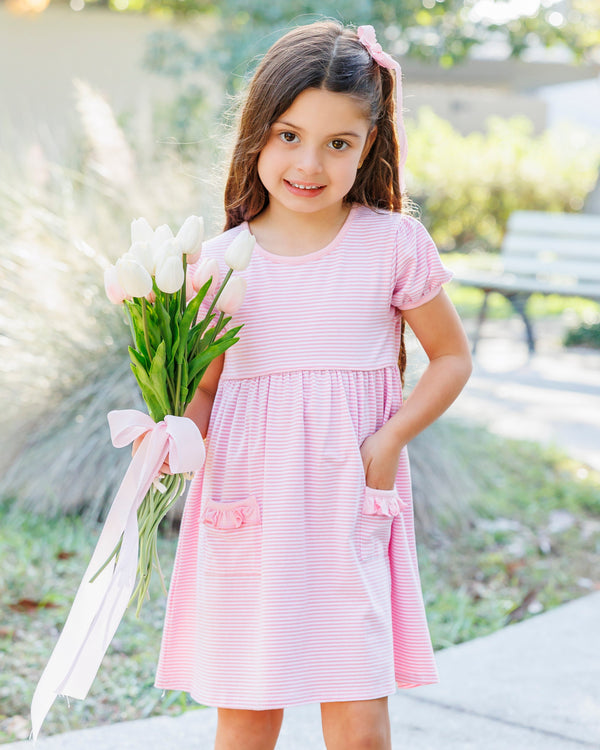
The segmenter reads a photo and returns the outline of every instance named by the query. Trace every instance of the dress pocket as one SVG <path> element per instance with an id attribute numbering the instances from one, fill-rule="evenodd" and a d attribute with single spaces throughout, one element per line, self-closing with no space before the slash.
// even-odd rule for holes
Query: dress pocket
<path id="1" fill-rule="evenodd" d="M 256 575 L 260 574 L 262 551 L 262 530 L 260 508 L 256 498 L 252 496 L 242 500 L 230 502 L 223 502 L 210 499 L 205 501 L 201 517 L 204 528 L 204 555 L 205 567 L 204 571 L 207 575 L 224 576 L 233 576 Z"/>
<path id="2" fill-rule="evenodd" d="M 361 560 L 367 560 L 372 558 L 383 557 L 387 555 L 391 534 L 391 530 L 394 517 L 399 515 L 405 503 L 399 498 L 397 489 L 385 490 L 371 488 L 367 486 L 364 490 L 364 497 L 358 524 L 359 548 L 359 556 Z"/>

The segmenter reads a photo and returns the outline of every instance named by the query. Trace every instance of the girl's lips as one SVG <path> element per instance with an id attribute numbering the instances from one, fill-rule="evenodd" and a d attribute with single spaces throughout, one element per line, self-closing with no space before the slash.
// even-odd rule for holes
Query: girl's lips
<path id="1" fill-rule="evenodd" d="M 293 183 L 284 179 L 284 183 L 286 187 L 292 194 L 304 197 L 314 197 L 322 193 L 326 186 L 313 186 L 314 184 L 304 182 L 305 187 L 297 187 L 298 185 L 302 185 L 303 183 Z"/>

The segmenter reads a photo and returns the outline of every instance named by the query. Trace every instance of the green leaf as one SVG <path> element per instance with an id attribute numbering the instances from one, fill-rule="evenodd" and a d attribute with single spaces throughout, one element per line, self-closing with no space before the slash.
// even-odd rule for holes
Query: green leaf
<path id="1" fill-rule="evenodd" d="M 161 341 L 157 348 L 156 353 L 152 361 L 149 374 L 149 379 L 156 394 L 165 408 L 165 413 L 169 413 L 170 405 L 167 388 L 167 372 L 165 367 L 166 345 L 164 341 Z"/>
<path id="2" fill-rule="evenodd" d="M 193 381 L 202 369 L 203 370 L 218 356 L 224 352 L 239 339 L 227 335 L 213 343 L 204 351 L 192 359 L 189 368 L 189 380 Z"/>
<path id="3" fill-rule="evenodd" d="M 176 360 L 180 365 L 185 356 L 186 346 L 188 343 L 188 337 L 191 326 L 192 327 L 200 306 L 211 284 L 210 278 L 203 286 L 196 295 L 189 303 L 184 314 L 181 319 L 179 326 L 179 343 L 176 355 Z"/>
<path id="4" fill-rule="evenodd" d="M 148 376 L 145 370 L 131 363 L 131 368 L 140 388 L 142 396 L 148 408 L 150 416 L 157 422 L 161 420 L 166 415 L 162 411 L 160 403 L 156 397 L 148 381 Z"/>
<path id="5" fill-rule="evenodd" d="M 155 304 L 155 307 L 157 322 L 161 330 L 162 338 L 165 342 L 166 346 L 165 358 L 168 363 L 171 359 L 172 355 L 171 353 L 172 349 L 173 337 L 170 318 L 165 307 L 157 297 Z"/>
<path id="6" fill-rule="evenodd" d="M 128 349 L 132 363 L 134 364 L 138 364 L 147 372 L 149 368 L 150 363 L 143 353 L 130 346 L 129 345 Z"/>
<path id="7" fill-rule="evenodd" d="M 151 358 L 151 352 L 148 352 L 145 341 L 143 321 L 141 309 L 137 306 L 130 304 L 128 308 L 131 318 L 134 335 L 134 340 L 136 347 L 146 358 L 149 362 Z"/>

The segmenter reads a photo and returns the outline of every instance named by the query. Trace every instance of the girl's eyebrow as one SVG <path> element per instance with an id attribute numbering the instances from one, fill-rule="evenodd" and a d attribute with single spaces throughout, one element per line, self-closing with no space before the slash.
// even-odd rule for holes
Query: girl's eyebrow
<path id="1" fill-rule="evenodd" d="M 342 136 L 360 138 L 359 134 L 352 131 L 346 132 L 334 133 L 325 137 L 332 138 Z M 301 132 L 303 132 L 302 128 L 292 123 L 281 120 L 279 120 L 274 123 L 274 125 L 283 125 L 289 127 L 294 130 Z"/>

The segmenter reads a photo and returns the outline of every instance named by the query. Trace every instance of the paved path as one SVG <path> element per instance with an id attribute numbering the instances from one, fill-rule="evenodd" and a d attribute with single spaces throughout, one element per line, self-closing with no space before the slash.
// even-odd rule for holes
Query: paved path
<path id="1" fill-rule="evenodd" d="M 487 322 L 484 330 L 489 334 L 479 343 L 472 376 L 467 386 L 448 412 L 448 416 L 464 417 L 484 424 L 492 431 L 505 436 L 553 444 L 600 471 L 600 350 L 564 349 L 560 343 L 567 324 L 561 318 L 537 322 L 538 345 L 536 354 L 530 356 L 523 339 L 522 324 L 519 319 Z M 467 330 L 473 327 L 467 323 Z"/>
<path id="2" fill-rule="evenodd" d="M 394 750 L 581 750 L 600 747 L 600 596 L 597 592 L 489 635 L 439 652 L 440 684 L 396 693 L 389 700 Z M 212 750 L 216 723 L 216 709 L 200 709 L 176 718 L 160 717 L 77 731 L 39 740 L 36 747 L 40 750 L 161 750 L 173 748 Z M 284 720 L 277 750 L 324 750 L 318 703 L 284 709 Z M 21 742 L 2 746 L 8 750 L 26 750 L 30 746 Z"/>

